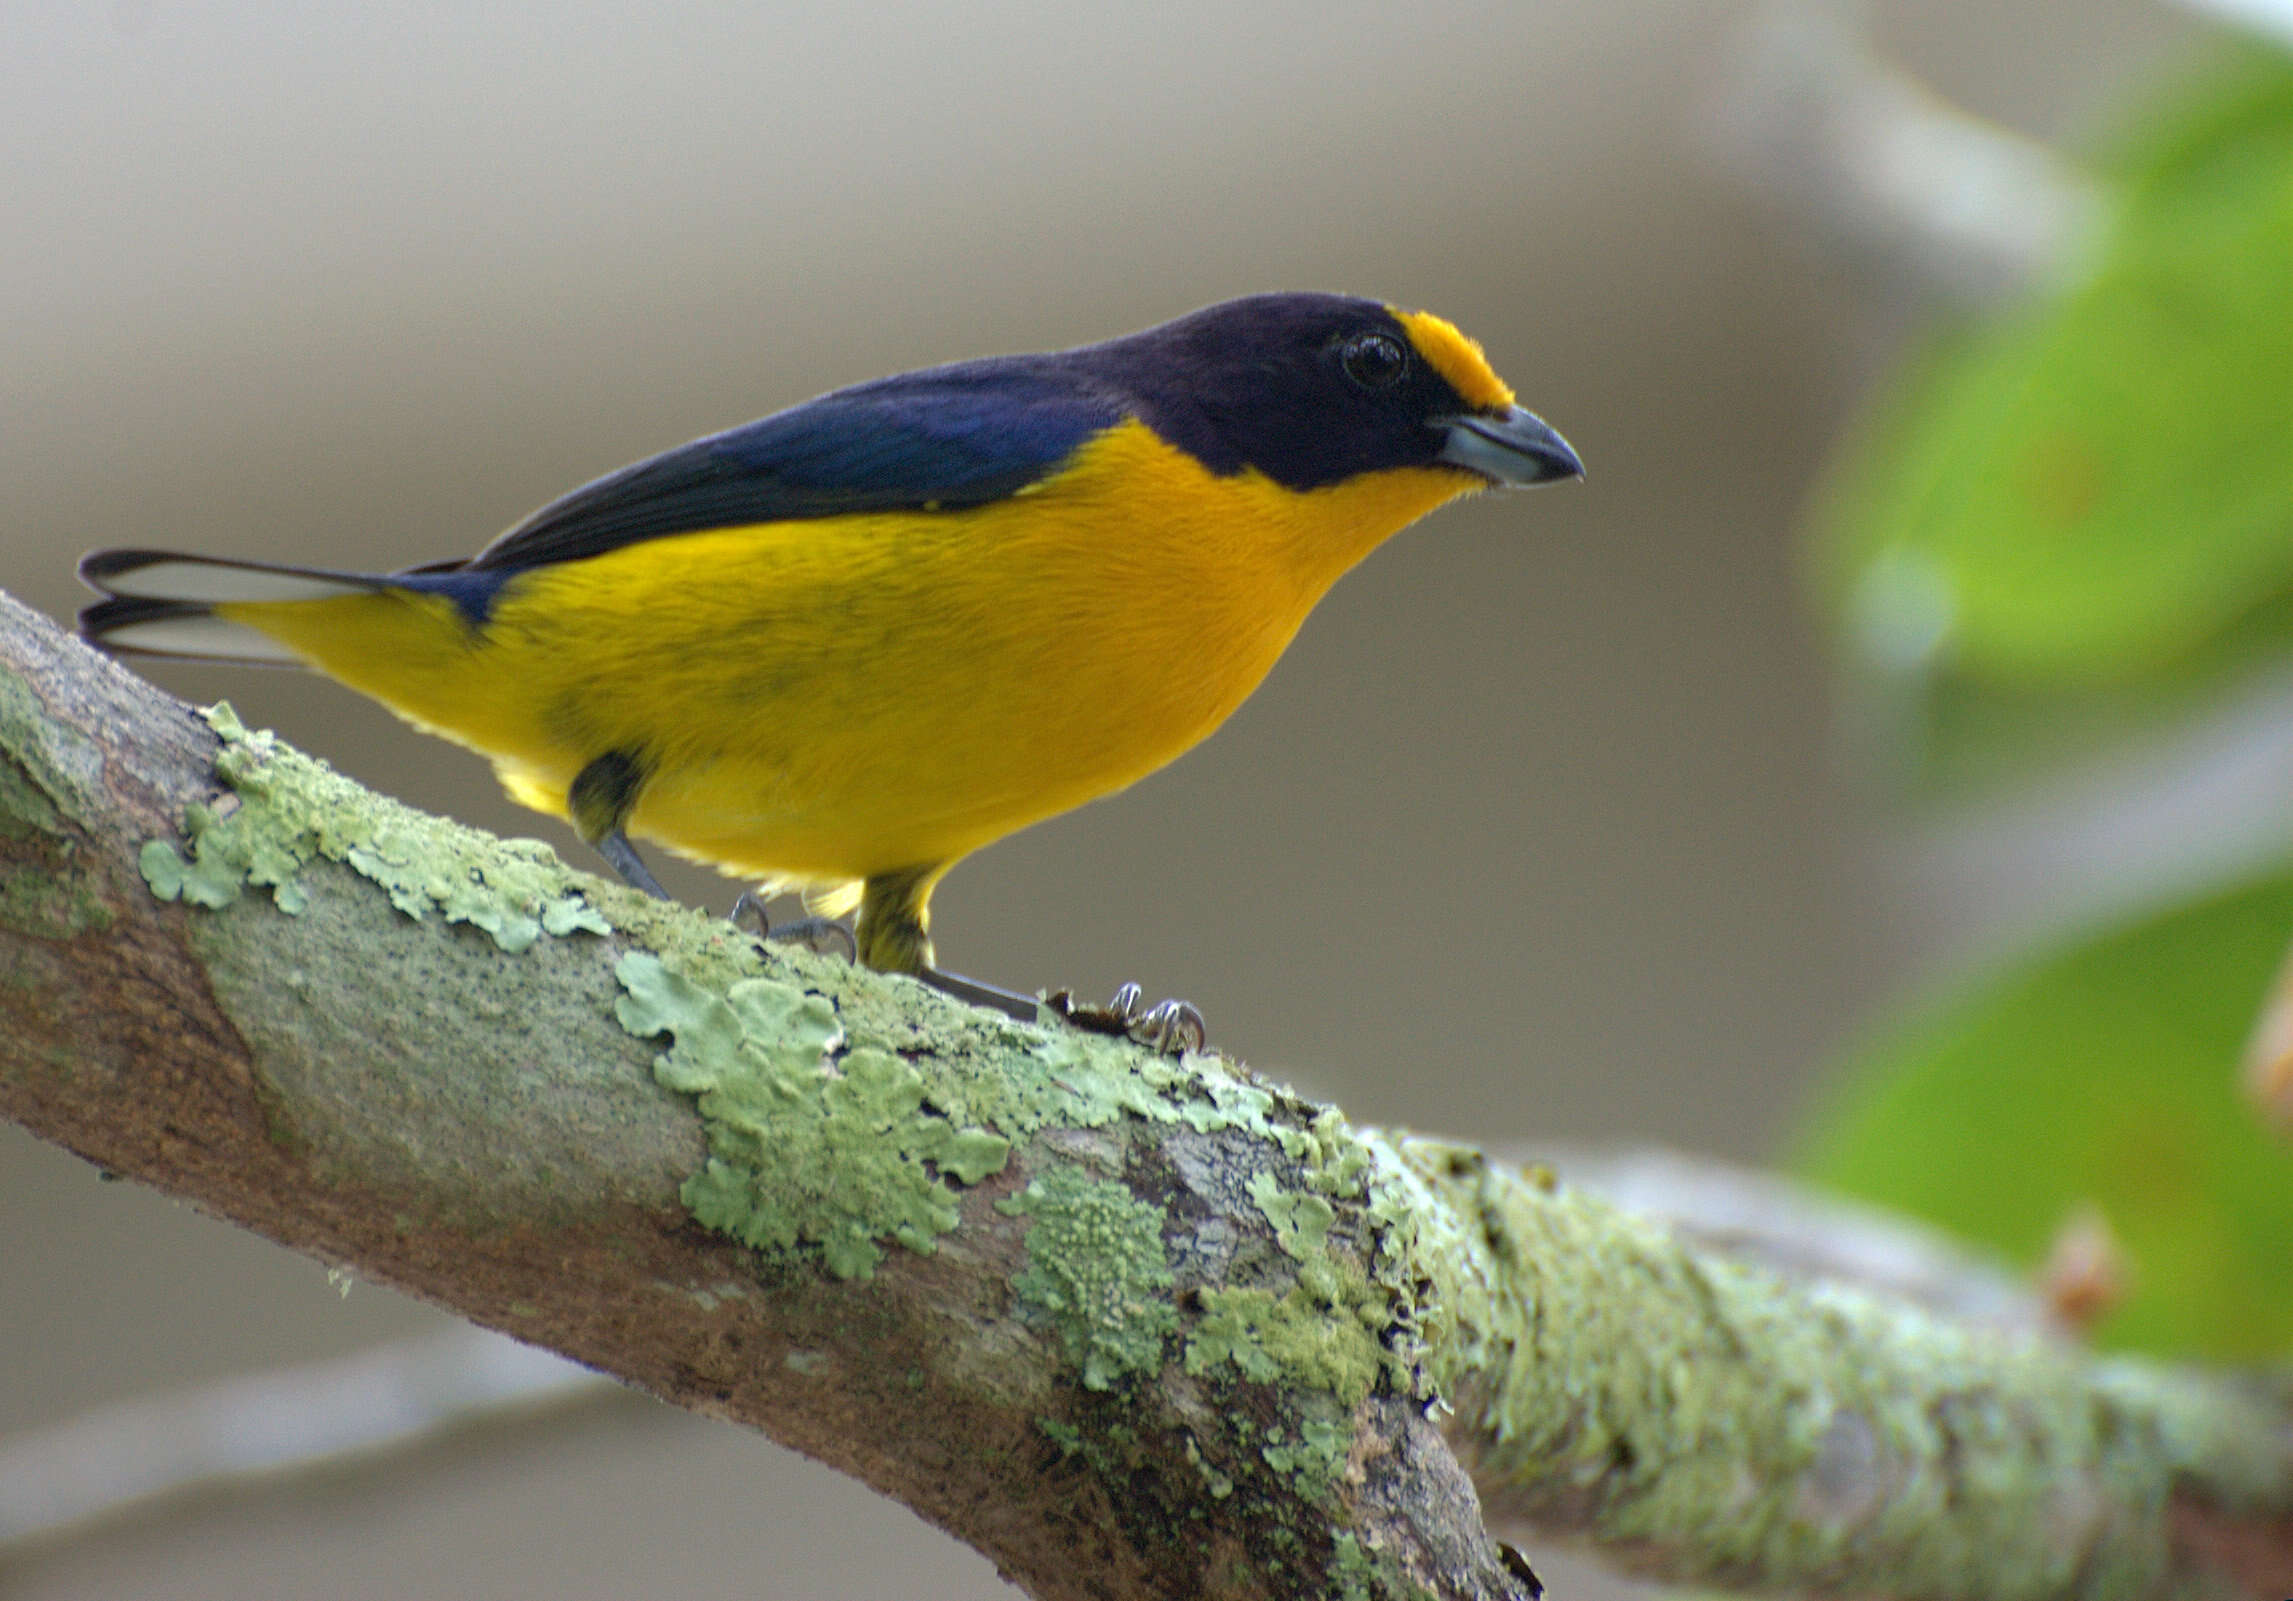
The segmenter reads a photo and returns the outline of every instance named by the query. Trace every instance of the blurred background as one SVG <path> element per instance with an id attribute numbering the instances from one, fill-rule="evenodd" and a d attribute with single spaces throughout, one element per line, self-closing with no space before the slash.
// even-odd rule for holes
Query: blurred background
<path id="1" fill-rule="evenodd" d="M 1469 1136 L 1657 1143 L 1759 1161 L 1789 1134 L 1823 1066 L 1890 997 L 2024 933 L 2077 893 L 2027 871 L 2012 817 L 1939 843 L 1852 779 L 1797 551 L 1810 484 L 1870 385 L 1937 309 L 1982 300 L 2041 260 L 2078 202 L 2033 148 L 1998 146 L 2028 196 L 1923 262 L 1919 251 L 1841 202 L 1806 110 L 1874 58 L 1995 127 L 2077 150 L 2128 97 L 2204 47 L 2216 25 L 2161 0 L 1903 0 L 1792 16 L 1716 0 L 1093 8 L 972 0 L 901 7 L 406 5 L 368 11 L 121 0 L 0 7 L 0 583 L 60 620 L 83 601 L 70 568 L 87 547 L 128 543 L 374 569 L 467 553 L 541 501 L 616 465 L 844 383 L 941 360 L 1099 339 L 1247 290 L 1307 286 L 1371 294 L 1453 317 L 1589 464 L 1585 484 L 1457 506 L 1381 550 L 1325 602 L 1268 683 L 1217 738 L 1166 773 L 970 860 L 937 898 L 941 958 L 997 982 L 1104 993 L 1126 978 L 1200 1003 L 1220 1045 L 1369 1121 Z M 985 1562 L 866 1492 L 741 1431 L 621 1398 L 461 1433 L 387 1460 L 171 1505 L 67 1539 L 0 1548 L 0 1595 L 17 1598 L 1008 1595 Z M 442 1315 L 273 1249 L 0 1128 L 0 1441 L 116 1400 L 358 1351 L 446 1327 Z M 149 676 L 190 700 L 216 700 L 408 802 L 583 855 L 568 835 L 502 800 L 482 765 L 331 685 L 292 674 L 154 665 Z M 1642 1594 L 1536 1552 L 1559 1594 Z M 736 887 L 687 869 L 670 888 L 724 906 Z"/>

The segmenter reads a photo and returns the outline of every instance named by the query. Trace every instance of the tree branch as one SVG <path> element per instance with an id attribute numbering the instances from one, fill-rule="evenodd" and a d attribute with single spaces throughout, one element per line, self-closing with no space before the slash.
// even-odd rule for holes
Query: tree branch
<path id="1" fill-rule="evenodd" d="M 2285 1398 L 1954 1324 L 1867 1292 L 1770 1278 L 1552 1182 L 1455 1147 L 1364 1132 L 1214 1056 L 1174 1062 L 1070 1029 L 1022 1026 L 831 960 L 758 950 L 727 926 L 572 873 L 532 842 L 498 842 L 386 803 L 226 716 L 203 719 L 0 601 L 0 1111 L 100 1164 L 699 1410 L 749 1423 L 906 1501 L 1042 1597 L 1528 1595 L 1526 1571 L 1484 1533 L 1474 1484 L 1500 1517 L 1601 1546 L 1673 1579 L 1911 1598 L 2261 1594 L 2293 1567 L 2293 1430 Z"/>
<path id="2" fill-rule="evenodd" d="M 1503 1147 L 1491 1153 L 1516 1166 L 1550 1166 L 1574 1186 L 1664 1228 L 1708 1254 L 1760 1268 L 1790 1281 L 1865 1289 L 1887 1299 L 1911 1303 L 1945 1320 L 2013 1335 L 2069 1337 L 2072 1333 L 2032 1282 L 1925 1223 L 1808 1187 L 1776 1175 L 1660 1148 L 1530 1144 Z"/>
<path id="3" fill-rule="evenodd" d="M 0 1438 L 0 1569 L 26 1548 L 44 1549 L 142 1511 L 185 1498 L 268 1484 L 360 1459 L 407 1451 L 429 1438 L 565 1408 L 584 1399 L 621 1395 L 597 1375 L 538 1349 L 459 1324 L 440 1333 L 373 1346 L 339 1357 L 259 1372 L 96 1407 L 78 1416 Z"/>

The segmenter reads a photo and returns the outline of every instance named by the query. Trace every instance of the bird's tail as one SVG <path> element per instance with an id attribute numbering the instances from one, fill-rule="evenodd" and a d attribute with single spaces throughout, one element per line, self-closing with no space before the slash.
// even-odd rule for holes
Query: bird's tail
<path id="1" fill-rule="evenodd" d="M 394 580 L 383 576 L 138 549 L 111 549 L 91 553 L 78 564 L 79 577 L 108 597 L 83 609 L 77 618 L 81 637 L 110 652 L 271 665 L 295 665 L 303 659 L 288 646 L 249 625 L 218 614 L 216 607 L 320 600 L 377 593 L 393 587 Z"/>

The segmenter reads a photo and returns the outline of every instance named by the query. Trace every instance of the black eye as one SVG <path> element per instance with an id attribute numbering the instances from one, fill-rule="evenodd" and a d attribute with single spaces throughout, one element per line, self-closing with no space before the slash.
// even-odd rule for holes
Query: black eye
<path id="1" fill-rule="evenodd" d="M 1341 366 L 1349 379 L 1363 389 L 1374 391 L 1390 388 L 1407 374 L 1409 363 L 1407 353 L 1396 339 L 1384 333 L 1369 332 L 1355 335 L 1346 341 L 1339 352 Z"/>

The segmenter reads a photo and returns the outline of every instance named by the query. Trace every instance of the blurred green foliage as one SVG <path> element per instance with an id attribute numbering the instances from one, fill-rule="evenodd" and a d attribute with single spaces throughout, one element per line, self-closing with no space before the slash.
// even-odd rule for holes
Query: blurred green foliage
<path id="1" fill-rule="evenodd" d="M 1841 456 L 1818 509 L 1817 590 L 1871 739 L 1915 788 L 1958 790 L 2190 710 L 2265 663 L 2293 658 L 2293 58 L 2251 49 L 2179 91 L 2100 171 L 2108 218 L 2048 291 L 1978 327 L 1949 335 L 1912 362 Z M 2233 1360 L 2293 1354 L 2293 1148 L 2273 1140 L 2238 1092 L 2238 1059 L 2293 930 L 2293 871 L 2284 870 L 2022 961 L 1899 1023 L 1866 1048 L 1817 1120 L 1805 1153 L 1813 1177 L 1924 1216 L 2035 1268 L 2076 1206 L 2096 1204 L 2128 1254 L 2134 1291 L 2095 1331 L 2104 1346 Z"/>
<path id="2" fill-rule="evenodd" d="M 2153 114 L 2146 132 L 2101 166 L 2108 217 L 2047 293 L 1979 327 L 1945 337 L 1908 367 L 1838 462 L 1820 502 L 1815 569 L 1820 602 L 1850 669 L 1884 692 L 1910 772 L 1944 782 L 1991 772 L 2149 720 L 2293 642 L 2293 58 L 2256 51 L 2235 57 Z"/>
<path id="3" fill-rule="evenodd" d="M 2104 1346 L 2241 1361 L 2293 1353 L 2293 1153 L 2269 1135 L 2239 1092 L 2236 1065 L 2293 927 L 2293 871 L 2134 924 L 1994 975 L 1889 1031 L 1855 1061 L 1808 1144 L 1805 1171 L 1819 1180 L 1929 1219 L 2035 1269 L 2077 1205 L 2096 1204 L 2131 1262 L 2132 1295 L 2095 1330 Z"/>

